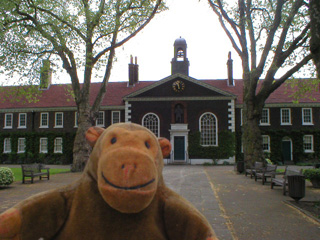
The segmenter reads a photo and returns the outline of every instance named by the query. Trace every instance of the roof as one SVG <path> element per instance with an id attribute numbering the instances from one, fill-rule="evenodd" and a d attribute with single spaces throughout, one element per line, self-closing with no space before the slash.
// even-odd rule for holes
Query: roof
<path id="1" fill-rule="evenodd" d="M 32 102 L 28 103 L 25 98 L 20 101 L 11 101 L 10 99 L 16 98 L 16 91 L 9 96 L 5 97 L 11 89 L 23 89 L 29 87 L 19 87 L 13 86 L 1 88 L 5 91 L 0 91 L 0 109 L 13 109 L 28 108 L 32 109 L 43 108 L 54 108 L 77 107 L 71 94 L 71 84 L 53 84 L 46 90 L 39 90 L 40 94 L 37 102 Z M 149 89 L 153 87 L 152 85 L 157 86 L 168 79 L 174 75 L 172 75 L 160 81 L 141 81 L 133 86 L 128 86 L 128 82 L 108 82 L 106 94 L 102 102 L 101 106 L 124 106 L 124 102 L 123 99 L 127 96 L 134 96 L 136 92 L 141 92 L 145 89 Z M 236 104 L 243 104 L 243 80 L 234 80 L 235 84 L 234 86 L 228 86 L 227 79 L 217 80 L 198 80 L 188 77 L 184 79 L 191 81 L 199 81 L 199 85 L 205 83 L 214 88 L 236 96 Z M 289 95 L 293 94 L 296 90 L 296 88 L 290 88 L 288 84 L 283 84 L 267 99 L 266 104 L 284 104 L 293 103 L 294 98 Z M 318 89 L 316 89 L 308 95 L 312 95 L 312 99 L 307 97 L 305 98 L 299 99 L 299 103 L 320 103 L 320 93 Z M 96 95 L 98 94 L 101 83 L 91 83 L 91 95 L 90 100 L 92 105 Z"/>

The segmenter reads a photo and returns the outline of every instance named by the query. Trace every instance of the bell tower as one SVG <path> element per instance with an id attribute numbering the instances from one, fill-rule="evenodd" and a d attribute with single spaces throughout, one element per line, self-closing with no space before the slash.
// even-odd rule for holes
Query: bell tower
<path id="1" fill-rule="evenodd" d="M 189 62 L 187 56 L 187 44 L 185 39 L 180 37 L 181 38 L 176 39 L 174 43 L 174 57 L 171 62 L 171 72 L 172 76 L 174 74 L 179 73 L 183 74 L 187 76 L 189 75 Z"/>

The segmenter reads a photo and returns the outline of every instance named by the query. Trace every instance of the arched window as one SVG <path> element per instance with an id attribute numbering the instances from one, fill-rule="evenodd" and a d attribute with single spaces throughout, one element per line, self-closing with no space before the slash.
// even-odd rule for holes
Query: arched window
<path id="1" fill-rule="evenodd" d="M 177 60 L 179 61 L 183 61 L 184 59 L 184 52 L 180 47 L 177 52 Z"/>
<path id="2" fill-rule="evenodd" d="M 160 129 L 160 122 L 159 118 L 156 114 L 152 113 L 148 113 L 143 117 L 142 121 L 142 125 L 147 128 L 151 131 L 158 137 L 159 137 Z"/>
<path id="3" fill-rule="evenodd" d="M 200 144 L 203 146 L 217 146 L 218 144 L 218 140 L 217 133 L 218 125 L 216 116 L 214 114 L 210 113 L 207 112 L 207 113 L 202 114 L 199 120 L 199 128 L 201 135 Z"/>

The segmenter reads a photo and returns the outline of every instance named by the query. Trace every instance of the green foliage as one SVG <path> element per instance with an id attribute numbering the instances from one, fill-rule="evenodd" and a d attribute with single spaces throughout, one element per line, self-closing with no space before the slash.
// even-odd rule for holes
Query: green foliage
<path id="1" fill-rule="evenodd" d="M 219 146 L 215 147 L 216 146 L 208 147 L 204 147 L 200 145 L 200 132 L 191 133 L 189 136 L 189 150 L 188 148 L 190 158 L 197 158 L 218 159 L 225 159 L 234 156 L 235 150 L 235 134 L 229 131 L 223 131 L 218 134 L 218 138 Z"/>
<path id="2" fill-rule="evenodd" d="M 6 167 L 0 167 L 0 186 L 7 186 L 11 184 L 14 180 L 14 175 L 11 169 Z"/>
<path id="3" fill-rule="evenodd" d="M 320 180 L 320 169 L 305 169 L 303 172 L 303 173 L 306 178 L 306 179 L 313 180 Z"/>
<path id="4" fill-rule="evenodd" d="M 282 146 L 281 144 L 284 137 L 289 137 L 292 141 L 293 147 L 292 152 L 293 158 L 293 162 L 296 164 L 303 163 L 307 162 L 312 165 L 317 162 L 319 162 L 320 156 L 320 130 L 290 130 L 292 131 L 280 129 L 278 130 L 263 130 L 261 135 L 266 135 L 270 136 L 270 146 L 271 152 L 267 153 L 266 157 L 270 159 L 273 163 L 280 164 L 283 162 L 282 153 Z M 303 149 L 303 136 L 310 134 L 314 136 L 314 153 L 305 153 Z M 237 132 L 236 137 L 237 137 L 236 142 L 237 142 L 236 155 L 237 160 L 239 159 L 243 159 L 243 153 L 241 153 L 241 132 Z"/>
<path id="5" fill-rule="evenodd" d="M 75 136 L 75 133 L 55 133 L 51 132 L 47 133 L 22 133 L 17 132 L 13 133 L 0 133 L 0 143 L 3 143 L 5 138 L 11 138 L 11 153 L 3 153 L 3 144 L 0 144 L 0 163 L 20 164 L 27 163 L 36 163 L 55 164 L 71 164 L 73 159 L 73 144 Z M 44 138 L 44 137 L 48 138 L 48 153 L 39 153 L 40 138 Z M 63 147 L 62 145 L 63 153 L 54 153 L 54 139 L 58 137 L 62 139 Z M 26 147 L 24 153 L 17 153 L 18 147 L 18 138 L 25 138 Z"/>

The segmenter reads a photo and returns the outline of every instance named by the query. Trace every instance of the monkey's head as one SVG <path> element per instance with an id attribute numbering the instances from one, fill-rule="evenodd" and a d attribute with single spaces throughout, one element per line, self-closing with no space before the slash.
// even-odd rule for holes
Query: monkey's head
<path id="1" fill-rule="evenodd" d="M 168 156 L 171 150 L 171 145 L 168 140 L 163 138 L 157 139 L 155 135 L 146 128 L 136 124 L 128 123 L 121 123 L 112 125 L 106 129 L 95 127 L 90 128 L 86 134 L 86 138 L 92 147 L 94 147 L 87 167 L 92 175 L 97 181 L 99 191 L 103 199 L 113 208 L 123 213 L 137 213 L 149 206 L 153 199 L 158 188 L 163 182 L 162 176 L 163 162 L 163 156 Z"/>

